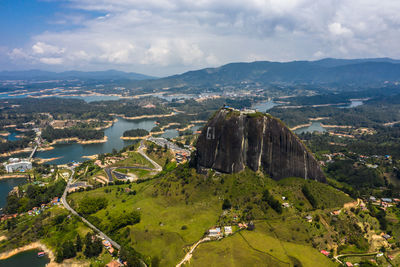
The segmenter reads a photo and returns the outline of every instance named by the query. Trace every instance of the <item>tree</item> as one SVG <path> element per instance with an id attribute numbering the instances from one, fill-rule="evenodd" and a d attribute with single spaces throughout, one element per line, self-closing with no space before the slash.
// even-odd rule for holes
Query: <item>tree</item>
<path id="1" fill-rule="evenodd" d="M 282 207 L 279 201 L 274 198 L 269 192 L 267 188 L 263 193 L 263 201 L 266 201 L 270 207 L 276 211 L 277 213 L 281 214 L 282 212 Z"/>
<path id="2" fill-rule="evenodd" d="M 62 249 L 60 248 L 58 250 L 57 248 L 56 257 L 55 261 L 58 263 L 61 263 L 62 262 L 64 258 L 63 256 Z"/>
<path id="3" fill-rule="evenodd" d="M 224 199 L 224 201 L 222 205 L 222 209 L 224 210 L 229 209 L 232 207 L 231 203 L 229 199 Z"/>
<path id="4" fill-rule="evenodd" d="M 81 252 L 82 250 L 82 241 L 79 234 L 78 233 L 76 240 L 76 250 L 77 252 Z"/>
<path id="5" fill-rule="evenodd" d="M 130 247 L 122 247 L 120 253 L 120 257 L 122 261 L 126 261 L 128 267 L 141 267 L 142 265 L 140 258 L 141 255 L 132 248 Z"/>
<path id="6" fill-rule="evenodd" d="M 89 258 L 93 257 L 97 257 L 102 251 L 103 247 L 100 239 L 96 237 L 93 233 L 88 233 L 85 237 L 85 246 L 84 255 Z"/>
<path id="7" fill-rule="evenodd" d="M 62 250 L 62 254 L 64 259 L 72 258 L 76 256 L 76 250 L 74 245 L 71 241 L 67 241 L 63 243 Z"/>
<path id="8" fill-rule="evenodd" d="M 159 267 L 160 265 L 160 259 L 156 256 L 152 258 L 151 263 L 151 267 Z"/>

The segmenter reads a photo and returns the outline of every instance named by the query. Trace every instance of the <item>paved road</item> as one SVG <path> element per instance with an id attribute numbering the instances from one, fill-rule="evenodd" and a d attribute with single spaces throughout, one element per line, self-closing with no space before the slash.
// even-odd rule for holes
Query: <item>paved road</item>
<path id="1" fill-rule="evenodd" d="M 107 168 L 104 169 L 108 177 L 109 181 L 109 182 L 113 182 L 112 172 L 118 179 L 122 179 L 118 177 L 118 173 L 113 171 L 116 169 L 142 169 L 152 171 L 157 171 L 158 173 L 158 169 L 148 168 L 150 167 L 138 166 L 121 166 L 117 167 Z M 123 176 L 127 176 L 129 175 L 125 175 Z M 122 175 L 121 173 L 120 175 Z"/>
<path id="2" fill-rule="evenodd" d="M 73 177 L 75 171 L 74 168 L 71 168 L 72 173 L 69 179 L 61 200 L 64 207 L 68 210 L 73 214 L 77 216 L 85 223 L 102 237 L 107 240 L 112 244 L 112 246 L 119 250 L 120 250 L 121 246 L 110 238 L 105 234 L 98 229 L 98 228 L 93 225 L 83 217 L 78 214 L 75 210 L 71 208 L 69 204 L 67 203 L 66 198 L 69 187 L 72 181 Z"/>
<path id="3" fill-rule="evenodd" d="M 148 157 L 144 151 L 145 147 L 144 142 L 144 140 L 142 140 L 139 147 L 138 152 L 139 153 L 149 161 L 152 163 L 155 168 L 154 170 L 159 172 L 162 171 L 162 167 L 157 163 L 155 161 Z"/>
<path id="4" fill-rule="evenodd" d="M 109 182 L 113 182 L 113 179 L 112 174 L 114 169 L 141 169 L 159 172 L 162 171 L 162 167 L 156 162 L 149 157 L 147 155 L 144 151 L 145 148 L 144 141 L 142 140 L 139 147 L 138 152 L 140 154 L 148 160 L 154 167 L 155 168 L 151 168 L 143 166 L 125 166 L 106 168 L 104 169 L 108 177 L 109 181 Z"/>

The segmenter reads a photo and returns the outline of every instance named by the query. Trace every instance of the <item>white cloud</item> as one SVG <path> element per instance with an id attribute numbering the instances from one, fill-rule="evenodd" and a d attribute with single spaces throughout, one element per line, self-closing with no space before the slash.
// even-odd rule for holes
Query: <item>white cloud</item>
<path id="1" fill-rule="evenodd" d="M 336 22 L 335 22 L 329 25 L 329 31 L 334 35 L 350 36 L 352 35 L 352 31 L 351 30 L 347 28 L 342 26 L 340 23 Z"/>
<path id="2" fill-rule="evenodd" d="M 61 64 L 70 69 L 103 69 L 114 68 L 156 75 L 166 75 L 190 69 L 213 66 L 235 61 L 262 60 L 276 60 L 283 61 L 299 59 L 311 59 L 323 57 L 370 57 L 381 56 L 400 57 L 400 52 L 397 48 L 400 40 L 400 3 L 396 0 L 246 0 L 146 0 L 69 0 L 72 10 L 100 11 L 104 14 L 98 17 L 65 15 L 59 17 L 80 26 L 61 32 L 48 31 L 33 37 L 31 45 L 26 49 L 19 48 L 11 49 L 9 56 L 16 62 L 20 60 L 28 61 L 32 64 Z"/>
<path id="3" fill-rule="evenodd" d="M 38 54 L 42 55 L 47 54 L 61 54 L 65 52 L 65 49 L 57 47 L 57 46 L 47 44 L 43 42 L 37 42 L 32 46 L 32 50 L 33 54 Z"/>
<path id="4" fill-rule="evenodd" d="M 45 57 L 41 58 L 40 57 L 39 61 L 45 64 L 52 65 L 58 65 L 63 63 L 63 59 L 61 58 Z"/>

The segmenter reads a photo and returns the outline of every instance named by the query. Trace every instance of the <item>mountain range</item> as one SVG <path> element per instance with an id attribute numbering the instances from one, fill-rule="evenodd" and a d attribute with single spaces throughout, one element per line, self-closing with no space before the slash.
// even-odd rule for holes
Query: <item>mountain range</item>
<path id="1" fill-rule="evenodd" d="M 37 70 L 19 71 L 4 71 L 0 72 L 0 80 L 23 79 L 39 80 L 50 79 L 89 79 L 104 80 L 108 79 L 121 80 L 133 80 L 133 86 L 148 88 L 171 87 L 194 86 L 215 86 L 254 82 L 264 84 L 272 83 L 276 82 L 281 83 L 308 83 L 321 84 L 330 83 L 359 84 L 380 83 L 388 81 L 394 82 L 400 80 L 400 60 L 388 58 L 354 59 L 342 59 L 326 58 L 315 61 L 301 61 L 281 62 L 259 61 L 247 63 L 231 63 L 215 68 L 206 68 L 198 70 L 190 71 L 184 73 L 161 78 L 154 77 L 132 72 L 125 72 L 113 70 L 103 71 L 84 72 L 80 71 L 69 71 L 57 73 L 53 72 Z"/>
<path id="2" fill-rule="evenodd" d="M 139 73 L 130 72 L 126 72 L 114 70 L 98 71 L 85 72 L 83 71 L 76 71 L 54 72 L 39 70 L 27 70 L 23 71 L 0 71 L 0 80 L 63 80 L 76 79 L 99 80 L 146 80 L 157 78 Z"/>

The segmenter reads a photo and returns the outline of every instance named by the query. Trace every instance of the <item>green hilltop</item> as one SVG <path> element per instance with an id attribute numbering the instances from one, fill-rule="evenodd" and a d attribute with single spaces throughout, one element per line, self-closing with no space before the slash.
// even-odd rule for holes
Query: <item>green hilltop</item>
<path id="1" fill-rule="evenodd" d="M 350 197 L 326 184 L 299 178 L 287 178 L 277 182 L 260 172 L 254 172 L 248 169 L 236 174 L 219 174 L 211 171 L 207 174 L 199 174 L 186 163 L 174 168 L 174 163 L 167 164 L 172 170 L 165 170 L 154 179 L 137 184 L 117 185 L 69 195 L 70 203 L 78 210 L 87 198 L 105 198 L 108 205 L 89 215 L 88 219 L 101 229 L 106 231 L 123 245 L 132 247 L 143 256 L 146 262 L 150 262 L 154 259 L 160 259 L 160 266 L 173 266 L 182 260 L 190 246 L 202 238 L 209 229 L 218 226 L 232 226 L 235 234 L 220 241 L 208 242 L 200 245 L 194 253 L 189 265 L 202 266 L 208 259 L 216 266 L 240 266 L 245 263 L 253 265 L 263 261 L 284 266 L 294 266 L 297 262 L 304 266 L 313 266 L 312 262 L 319 261 L 327 266 L 335 264 L 320 253 L 315 248 L 327 249 L 334 246 L 333 242 L 326 244 L 322 241 L 334 233 L 323 225 L 330 220 L 329 212 L 342 207 L 344 203 L 353 201 Z M 140 222 L 133 225 L 128 225 L 115 230 L 109 225 L 123 214 L 128 214 L 133 212 L 140 212 Z M 251 221 L 255 224 L 254 231 L 239 230 L 238 223 Z M 304 218 L 309 214 L 315 219 L 310 223 Z M 288 203 L 290 207 L 282 208 L 282 203 Z M 305 187 L 308 191 L 307 197 L 303 192 Z M 315 199 L 310 204 L 310 196 Z M 220 253 L 225 254 L 221 259 Z"/>

